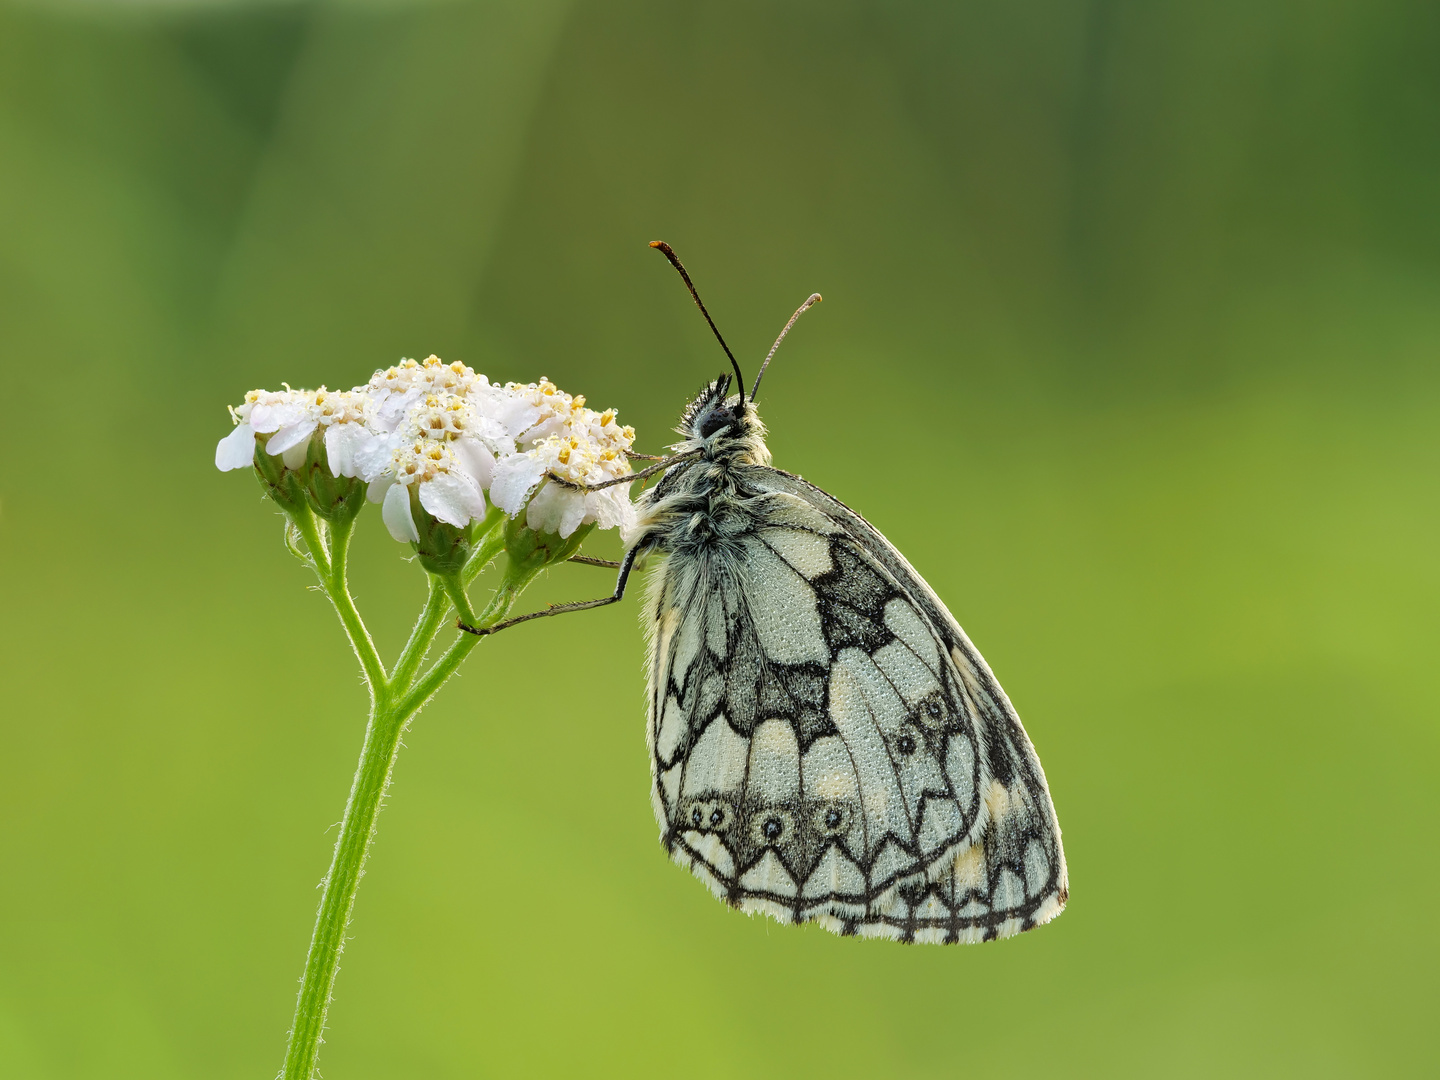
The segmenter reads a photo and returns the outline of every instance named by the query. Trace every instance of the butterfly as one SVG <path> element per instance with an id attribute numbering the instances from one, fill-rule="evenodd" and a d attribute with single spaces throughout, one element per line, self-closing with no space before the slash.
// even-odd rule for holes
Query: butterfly
<path id="1" fill-rule="evenodd" d="M 790 318 L 746 396 L 738 364 L 670 246 L 655 241 L 683 278 L 734 369 L 706 385 L 683 412 L 673 455 L 624 479 L 663 474 L 636 502 L 637 519 L 612 597 L 555 607 L 495 625 L 490 632 L 532 618 L 617 602 L 638 559 L 645 558 L 650 585 L 643 617 L 649 642 L 647 739 L 651 760 L 653 805 L 665 849 L 730 906 L 788 923 L 812 922 L 840 934 L 934 943 L 968 943 L 1007 937 L 1052 920 L 1068 901 L 1068 881 L 1061 836 L 1043 769 L 1013 707 L 980 653 L 926 582 L 872 524 L 825 491 L 773 465 L 754 399 L 769 360 L 799 316 L 821 298 L 815 294 Z"/>

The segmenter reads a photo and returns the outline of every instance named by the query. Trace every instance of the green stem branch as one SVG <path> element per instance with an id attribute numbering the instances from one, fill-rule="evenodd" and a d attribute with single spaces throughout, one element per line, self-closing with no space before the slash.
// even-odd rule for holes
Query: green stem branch
<path id="1" fill-rule="evenodd" d="M 331 569 L 330 555 L 321 532 L 319 520 L 306 507 L 302 507 L 301 512 L 291 514 L 290 518 L 305 541 L 309 554 L 309 560 L 315 571 L 324 581 Z"/>
<path id="2" fill-rule="evenodd" d="M 434 575 L 430 575 L 427 601 L 396 664 L 391 677 L 392 692 L 401 693 L 408 688 L 430 647 L 450 607 L 449 601 L 443 582 Z"/>
<path id="3" fill-rule="evenodd" d="M 386 672 L 375 645 L 360 615 L 348 588 L 347 571 L 348 550 L 353 528 L 353 520 L 335 524 L 331 531 L 331 547 L 328 572 L 321 577 L 327 593 L 338 614 L 369 685 L 373 707 L 388 688 Z"/>
<path id="4" fill-rule="evenodd" d="M 498 555 L 505 548 L 505 523 L 503 515 L 492 509 L 491 515 L 494 519 L 487 517 L 483 532 L 477 541 L 462 571 L 462 581 L 467 588 L 473 581 Z"/>
<path id="5" fill-rule="evenodd" d="M 483 638 L 477 635 L 462 632 L 441 657 L 413 688 L 408 691 L 399 704 L 399 708 L 417 711 L 431 697 Z M 480 616 L 471 618 L 468 613 L 468 604 L 460 613 L 462 619 L 470 625 L 480 627 L 492 625 L 506 617 L 521 593 L 539 571 L 535 570 L 519 580 L 505 580 Z"/>

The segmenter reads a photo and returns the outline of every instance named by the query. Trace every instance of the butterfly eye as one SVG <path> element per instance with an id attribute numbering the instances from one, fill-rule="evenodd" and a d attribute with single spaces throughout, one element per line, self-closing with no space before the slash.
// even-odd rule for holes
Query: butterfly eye
<path id="1" fill-rule="evenodd" d="M 728 407 L 720 407 L 710 412 L 702 419 L 698 433 L 701 438 L 707 438 L 734 422 L 734 415 Z"/>

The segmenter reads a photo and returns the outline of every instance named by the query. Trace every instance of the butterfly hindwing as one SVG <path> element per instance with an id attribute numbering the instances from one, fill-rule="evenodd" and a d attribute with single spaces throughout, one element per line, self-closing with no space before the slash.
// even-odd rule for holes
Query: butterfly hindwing
<path id="1" fill-rule="evenodd" d="M 655 808 L 667 848 L 724 899 L 745 911 L 764 911 L 783 921 L 817 921 L 836 931 L 916 940 L 968 941 L 1012 934 L 1053 917 L 1065 903 L 1064 859 L 1043 773 L 1017 718 L 979 654 L 925 583 L 876 530 L 833 498 L 787 473 L 759 467 L 747 470 L 745 529 L 717 544 L 668 558 L 651 578 L 652 659 L 648 731 L 655 781 Z"/>

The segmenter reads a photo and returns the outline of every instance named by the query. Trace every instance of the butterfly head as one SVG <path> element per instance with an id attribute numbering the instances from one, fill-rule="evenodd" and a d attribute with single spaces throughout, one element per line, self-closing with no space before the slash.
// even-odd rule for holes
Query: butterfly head
<path id="1" fill-rule="evenodd" d="M 732 375 L 725 374 L 707 384 L 687 407 L 676 430 L 684 440 L 674 448 L 680 452 L 701 451 L 706 459 L 727 461 L 742 464 L 767 464 L 771 458 L 764 440 L 765 430 L 754 405 L 741 394 L 730 394 Z"/>
<path id="2" fill-rule="evenodd" d="M 739 364 L 710 315 L 683 265 L 668 244 L 655 240 L 649 245 L 663 254 L 679 274 L 715 337 L 729 359 L 734 376 L 723 374 L 706 386 L 687 408 L 677 429 L 684 441 L 671 448 L 682 453 L 700 451 L 703 459 L 724 464 L 750 464 L 769 465 L 771 456 L 764 440 L 765 429 L 754 406 L 755 397 L 766 369 L 780 343 L 802 313 L 822 299 L 819 294 L 812 294 L 791 317 L 767 355 L 746 400 L 745 383 Z M 733 396 L 729 393 L 732 384 L 738 392 Z"/>

